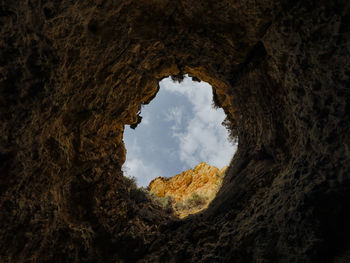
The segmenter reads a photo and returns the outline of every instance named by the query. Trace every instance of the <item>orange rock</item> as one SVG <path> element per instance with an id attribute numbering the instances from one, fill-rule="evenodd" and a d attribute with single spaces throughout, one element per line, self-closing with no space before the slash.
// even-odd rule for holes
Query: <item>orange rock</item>
<path id="1" fill-rule="evenodd" d="M 184 217 L 190 214 L 198 212 L 207 207 L 209 203 L 213 200 L 217 192 L 221 185 L 227 167 L 222 168 L 221 170 L 204 162 L 202 162 L 194 168 L 183 172 L 171 178 L 157 177 L 149 183 L 150 192 L 160 197 L 166 197 L 170 196 L 173 200 L 173 208 L 180 217 Z"/>

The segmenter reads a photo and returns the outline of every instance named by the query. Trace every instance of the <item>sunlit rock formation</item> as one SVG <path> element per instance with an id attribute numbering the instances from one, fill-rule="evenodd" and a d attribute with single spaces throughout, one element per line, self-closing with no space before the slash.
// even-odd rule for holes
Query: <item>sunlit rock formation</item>
<path id="1" fill-rule="evenodd" d="M 202 162 L 194 168 L 183 172 L 170 178 L 159 177 L 152 180 L 149 185 L 150 193 L 160 197 L 166 198 L 169 197 L 172 201 L 172 206 L 178 216 L 182 218 L 186 216 L 200 211 L 206 208 L 208 205 L 214 198 L 222 183 L 222 180 L 225 174 L 227 167 L 222 168 L 221 170 L 204 162 Z"/>

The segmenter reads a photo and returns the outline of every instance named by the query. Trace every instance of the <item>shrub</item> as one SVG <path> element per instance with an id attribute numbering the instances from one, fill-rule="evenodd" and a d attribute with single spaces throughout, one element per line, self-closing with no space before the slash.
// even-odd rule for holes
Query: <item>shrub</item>
<path id="1" fill-rule="evenodd" d="M 136 178 L 132 176 L 130 177 L 124 176 L 123 179 L 124 180 L 124 184 L 128 189 L 132 189 L 137 188 L 136 182 Z"/>
<path id="2" fill-rule="evenodd" d="M 229 140 L 232 144 L 236 144 L 238 141 L 238 131 L 236 125 L 235 125 L 233 120 L 230 120 L 227 116 L 222 123 L 223 126 L 228 130 L 229 134 L 228 138 Z"/>
<path id="3" fill-rule="evenodd" d="M 202 82 L 201 81 L 200 79 L 196 77 L 192 77 L 192 81 L 198 82 Z"/>
<path id="4" fill-rule="evenodd" d="M 177 82 L 180 83 L 184 80 L 184 76 L 183 74 L 179 74 L 177 75 L 171 75 L 171 78 L 173 82 Z"/>
<path id="5" fill-rule="evenodd" d="M 222 108 L 218 99 L 218 98 L 215 88 L 213 88 L 212 91 L 212 107 L 215 109 Z"/>
<path id="6" fill-rule="evenodd" d="M 172 212 L 173 211 L 172 206 L 173 200 L 171 196 L 160 197 L 152 193 L 150 194 L 151 198 L 160 206 L 168 212 Z"/>
<path id="7" fill-rule="evenodd" d="M 140 203 L 145 202 L 148 200 L 148 192 L 143 188 L 134 188 L 130 189 L 130 198 L 136 202 L 136 203 Z"/>
<path id="8" fill-rule="evenodd" d="M 189 208 L 186 202 L 185 204 L 183 201 L 180 201 L 176 203 L 174 207 L 176 209 L 174 210 L 180 211 L 184 210 L 188 210 Z"/>
<path id="9" fill-rule="evenodd" d="M 189 199 L 187 199 L 186 203 L 188 206 L 189 207 L 197 207 L 205 205 L 207 202 L 208 198 L 202 195 L 200 195 L 196 193 L 193 193 Z"/>

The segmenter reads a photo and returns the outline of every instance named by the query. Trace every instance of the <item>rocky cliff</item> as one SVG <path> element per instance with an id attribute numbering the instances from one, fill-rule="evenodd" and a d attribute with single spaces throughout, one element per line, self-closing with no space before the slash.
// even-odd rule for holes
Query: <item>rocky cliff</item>
<path id="1" fill-rule="evenodd" d="M 167 198 L 168 196 L 171 200 L 171 204 L 177 215 L 181 218 L 186 217 L 187 215 L 196 213 L 206 208 L 208 205 L 214 198 L 218 190 L 220 189 L 227 167 L 222 168 L 221 170 L 204 162 L 202 162 L 193 169 L 188 170 L 169 178 L 158 177 L 151 181 L 149 185 L 150 193 L 160 197 Z"/>
<path id="2" fill-rule="evenodd" d="M 285 0 L 78 0 L 19 0 L 0 3 L 0 262 L 313 262 L 349 262 L 350 246 L 350 79 L 350 4 L 348 0 L 321 1 Z M 238 149 L 228 168 L 221 188 L 207 209 L 183 219 L 177 219 L 156 205 L 124 177 L 121 169 L 126 153 L 123 141 L 124 124 L 138 124 L 140 107 L 156 96 L 161 78 L 171 75 L 187 74 L 212 84 L 215 103 L 224 109 L 231 133 L 239 138 Z"/>

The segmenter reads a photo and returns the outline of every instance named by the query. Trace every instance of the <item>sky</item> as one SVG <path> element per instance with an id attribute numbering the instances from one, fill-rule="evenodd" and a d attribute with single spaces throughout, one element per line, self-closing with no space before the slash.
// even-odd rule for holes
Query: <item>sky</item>
<path id="1" fill-rule="evenodd" d="M 123 166 L 124 174 L 130 177 L 135 177 L 138 187 L 147 187 L 151 180 L 159 176 L 170 177 L 192 168 L 203 161 L 220 169 L 229 163 L 238 146 L 228 142 L 228 132 L 221 124 L 225 117 L 223 110 L 212 108 L 212 88 L 207 82 L 194 82 L 187 74 L 181 83 L 173 82 L 170 77 L 163 79 L 160 83 L 160 90 L 150 104 L 144 106 L 141 110 L 142 121 L 135 130 L 126 125 L 124 133 L 124 140 L 127 151 L 126 161 Z"/>

